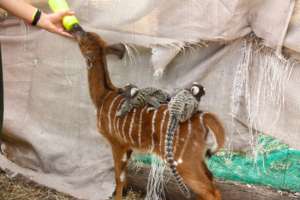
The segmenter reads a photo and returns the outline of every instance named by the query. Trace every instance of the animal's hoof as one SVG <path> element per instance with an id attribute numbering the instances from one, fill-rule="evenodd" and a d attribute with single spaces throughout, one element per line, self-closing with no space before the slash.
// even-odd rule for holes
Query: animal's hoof
<path id="1" fill-rule="evenodd" d="M 132 189 L 127 188 L 129 187 L 124 187 L 122 192 L 122 196 L 124 197 L 127 196 L 128 192 Z M 110 199 L 114 199 L 114 198 L 116 194 L 116 189 L 115 189 L 110 198 Z"/>

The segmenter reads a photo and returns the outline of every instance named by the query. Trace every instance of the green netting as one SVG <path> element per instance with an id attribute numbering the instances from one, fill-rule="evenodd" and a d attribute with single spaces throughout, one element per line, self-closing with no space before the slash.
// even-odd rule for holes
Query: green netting
<path id="1" fill-rule="evenodd" d="M 282 190 L 287 190 L 295 192 L 300 192 L 300 151 L 288 148 L 288 145 L 281 143 L 277 140 L 269 136 L 261 135 L 259 138 L 258 144 L 255 150 L 257 152 L 256 156 L 249 156 L 238 153 L 222 151 L 217 156 L 213 156 L 208 162 L 208 166 L 215 176 L 220 179 L 236 181 L 249 184 L 265 185 Z M 157 158 L 153 158 L 153 156 L 147 155 L 135 155 L 134 160 L 137 162 L 141 162 L 145 164 L 150 164 L 153 160 L 157 161 Z"/>

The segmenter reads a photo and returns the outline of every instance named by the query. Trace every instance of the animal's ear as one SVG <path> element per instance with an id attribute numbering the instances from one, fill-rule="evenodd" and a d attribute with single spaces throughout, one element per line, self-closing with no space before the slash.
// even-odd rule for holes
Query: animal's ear
<path id="1" fill-rule="evenodd" d="M 117 56 L 121 59 L 123 58 L 126 51 L 125 45 L 121 43 L 117 43 L 117 44 L 110 45 L 106 47 L 106 54 L 112 54 Z"/>

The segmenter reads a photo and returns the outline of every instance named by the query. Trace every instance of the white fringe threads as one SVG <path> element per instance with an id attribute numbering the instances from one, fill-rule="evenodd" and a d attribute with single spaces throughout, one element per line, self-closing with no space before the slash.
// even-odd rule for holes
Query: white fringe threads
<path id="1" fill-rule="evenodd" d="M 246 107 L 245 110 L 247 117 L 247 124 L 252 138 L 250 142 L 255 159 L 258 153 L 255 149 L 256 143 L 257 129 L 259 125 L 264 123 L 266 119 L 272 115 L 265 110 L 268 105 L 274 107 L 273 111 L 271 129 L 275 126 L 280 117 L 281 111 L 284 105 L 285 101 L 284 97 L 286 85 L 292 73 L 296 61 L 276 55 L 274 50 L 262 45 L 262 41 L 252 35 L 244 39 L 242 49 L 241 48 L 242 53 L 241 60 L 237 66 L 233 84 L 231 110 L 234 117 L 241 112 L 241 108 Z M 245 105 L 242 107 L 240 103 L 244 100 Z"/>
<path id="2" fill-rule="evenodd" d="M 148 177 L 147 190 L 147 194 L 145 198 L 145 200 L 162 200 L 166 199 L 165 196 L 164 190 L 166 181 L 165 180 L 166 177 L 165 176 L 164 172 L 166 168 L 166 164 L 159 158 L 158 158 L 153 155 L 152 157 L 151 155 L 152 160 L 151 161 L 151 169 Z"/>
<path id="3" fill-rule="evenodd" d="M 125 47 L 126 51 L 125 62 L 126 65 L 136 65 L 141 62 L 140 57 L 141 59 L 141 53 L 139 49 L 138 49 L 136 45 L 127 43 L 122 43 Z"/>

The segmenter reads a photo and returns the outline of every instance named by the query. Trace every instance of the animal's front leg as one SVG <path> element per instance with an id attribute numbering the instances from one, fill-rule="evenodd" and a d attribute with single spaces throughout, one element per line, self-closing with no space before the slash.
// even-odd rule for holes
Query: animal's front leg
<path id="1" fill-rule="evenodd" d="M 128 186 L 128 182 L 127 173 L 128 162 L 131 156 L 132 152 L 132 150 L 128 150 L 126 153 L 127 156 L 126 161 L 125 161 L 125 157 L 124 156 L 122 160 L 123 162 L 126 162 L 125 165 L 124 169 L 126 174 L 125 176 L 125 180 L 123 184 L 123 187 L 122 196 L 126 196 L 128 193 L 130 189 Z M 113 191 L 113 196 L 117 195 L 116 194 L 116 187 L 114 193 Z"/>
<path id="2" fill-rule="evenodd" d="M 125 151 L 123 147 L 117 145 L 113 145 L 115 146 L 112 146 L 112 150 L 114 162 L 115 176 L 116 187 L 115 192 L 115 200 L 122 200 L 122 196 L 123 188 L 126 182 L 126 170 L 127 160 L 126 149 Z"/>

